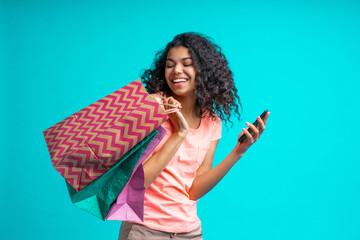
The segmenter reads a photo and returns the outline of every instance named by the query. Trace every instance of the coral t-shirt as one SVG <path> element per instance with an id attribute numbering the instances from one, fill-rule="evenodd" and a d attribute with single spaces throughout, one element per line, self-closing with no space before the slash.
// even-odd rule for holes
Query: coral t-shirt
<path id="1" fill-rule="evenodd" d="M 186 138 L 178 150 L 165 168 L 155 180 L 148 188 L 145 193 L 144 204 L 144 222 L 139 223 L 152 229 L 157 230 L 176 233 L 185 232 L 189 232 L 195 229 L 201 225 L 200 220 L 197 215 L 197 209 L 196 205 L 197 201 L 190 200 L 189 195 L 189 190 L 195 178 L 197 170 L 202 163 L 209 148 L 210 142 L 221 138 L 221 133 L 222 125 L 220 119 L 213 120 L 209 117 L 202 117 L 200 125 L 197 129 L 190 129 Z M 169 138 L 173 132 L 173 127 L 169 119 L 161 125 L 168 131 L 166 135 L 153 152 L 153 154 L 157 153 Z"/>

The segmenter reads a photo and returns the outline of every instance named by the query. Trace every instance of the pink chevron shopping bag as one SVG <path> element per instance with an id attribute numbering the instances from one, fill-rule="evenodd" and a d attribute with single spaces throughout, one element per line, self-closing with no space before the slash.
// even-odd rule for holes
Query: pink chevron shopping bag
<path id="1" fill-rule="evenodd" d="M 156 98 L 148 94 L 145 89 L 140 80 L 138 79 L 65 119 L 44 131 L 45 138 L 53 165 L 56 169 L 76 191 L 79 191 L 106 172 L 125 154 L 132 148 L 166 120 L 167 116 L 164 109 Z"/>

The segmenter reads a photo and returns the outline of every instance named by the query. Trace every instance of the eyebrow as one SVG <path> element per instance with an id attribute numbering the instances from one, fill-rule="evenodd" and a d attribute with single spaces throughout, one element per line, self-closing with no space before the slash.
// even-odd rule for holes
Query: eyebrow
<path id="1" fill-rule="evenodd" d="M 183 61 L 189 59 L 193 60 L 192 59 L 192 57 L 187 57 L 180 59 Z M 175 60 L 171 58 L 168 58 L 165 60 L 175 62 Z"/>

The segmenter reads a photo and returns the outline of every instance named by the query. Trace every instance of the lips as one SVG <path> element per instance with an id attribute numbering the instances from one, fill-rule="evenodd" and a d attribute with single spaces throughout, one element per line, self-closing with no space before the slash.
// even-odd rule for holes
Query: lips
<path id="1" fill-rule="evenodd" d="M 185 78 L 176 78 L 171 81 L 175 84 L 176 83 L 181 83 L 189 81 Z"/>
<path id="2" fill-rule="evenodd" d="M 187 82 L 187 80 L 185 79 L 177 79 L 173 80 L 173 84 L 174 83 Z"/>
<path id="3" fill-rule="evenodd" d="M 175 87 L 181 87 L 187 83 L 188 81 L 188 79 L 182 78 L 176 78 L 172 80 L 172 85 Z"/>

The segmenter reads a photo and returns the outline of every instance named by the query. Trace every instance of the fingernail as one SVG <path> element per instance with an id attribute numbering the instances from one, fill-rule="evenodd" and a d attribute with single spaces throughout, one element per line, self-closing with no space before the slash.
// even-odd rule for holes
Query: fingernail
<path id="1" fill-rule="evenodd" d="M 246 125 L 249 125 L 251 123 L 247 122 L 246 121 Z"/>

